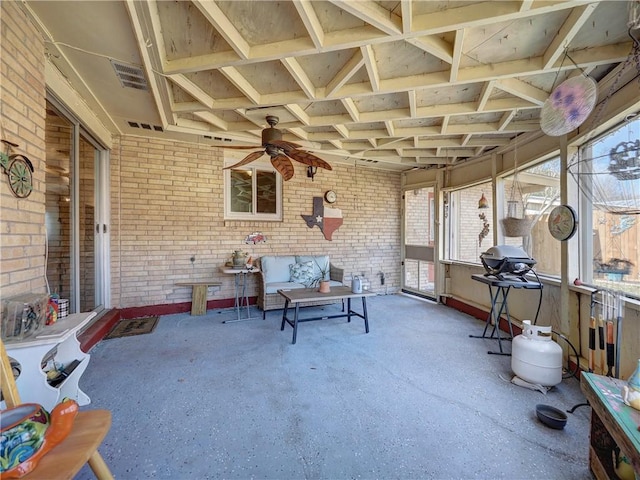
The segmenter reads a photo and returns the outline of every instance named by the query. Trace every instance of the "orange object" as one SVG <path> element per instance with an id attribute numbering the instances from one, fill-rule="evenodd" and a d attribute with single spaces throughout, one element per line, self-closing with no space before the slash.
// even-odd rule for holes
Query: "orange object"
<path id="1" fill-rule="evenodd" d="M 2 478 L 7 479 L 19 478 L 28 474 L 36 467 L 41 458 L 68 436 L 73 426 L 73 423 L 78 412 L 79 407 L 76 401 L 72 400 L 66 400 L 55 406 L 50 415 L 50 424 L 46 431 L 44 441 L 40 449 L 29 458 L 15 467 L 2 473 Z"/>

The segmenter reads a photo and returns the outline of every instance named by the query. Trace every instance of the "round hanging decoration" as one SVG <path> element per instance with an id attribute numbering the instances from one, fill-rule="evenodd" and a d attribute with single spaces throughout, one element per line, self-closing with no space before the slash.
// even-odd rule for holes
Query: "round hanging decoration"
<path id="1" fill-rule="evenodd" d="M 565 81 L 553 90 L 550 96 L 545 102 L 542 108 L 540 122 L 543 132 L 550 136 L 560 136 L 569 132 L 580 126 L 587 118 L 593 110 L 597 96 L 597 84 L 591 77 L 579 75 Z"/>
<path id="2" fill-rule="evenodd" d="M 576 233 L 577 227 L 577 215 L 574 209 L 567 205 L 559 205 L 552 210 L 549 216 L 548 223 L 548 227 L 551 234 L 555 239 L 562 241 L 568 240 Z"/>

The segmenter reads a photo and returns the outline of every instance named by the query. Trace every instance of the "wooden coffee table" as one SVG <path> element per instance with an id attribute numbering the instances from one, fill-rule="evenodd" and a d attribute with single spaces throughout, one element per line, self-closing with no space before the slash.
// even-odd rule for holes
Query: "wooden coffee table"
<path id="1" fill-rule="evenodd" d="M 285 322 L 293 327 L 293 334 L 292 343 L 296 344 L 297 330 L 298 323 L 303 322 L 326 319 L 347 317 L 349 323 L 353 315 L 364 319 L 365 327 L 365 332 L 369 333 L 368 317 L 367 313 L 366 302 L 367 297 L 375 296 L 377 294 L 366 291 L 359 293 L 353 293 L 350 287 L 340 286 L 338 287 L 331 287 L 330 293 L 321 293 L 315 288 L 284 290 L 278 290 L 278 293 L 284 297 L 285 301 L 281 326 L 281 331 L 284 330 Z M 307 318 L 299 318 L 299 307 L 305 303 L 317 302 L 321 300 L 333 301 L 347 299 L 347 308 L 345 313 L 338 314 Z M 351 298 L 361 298 L 363 310 L 362 313 L 351 310 Z M 295 305 L 295 310 L 293 320 L 287 317 L 288 309 L 290 305 Z"/>

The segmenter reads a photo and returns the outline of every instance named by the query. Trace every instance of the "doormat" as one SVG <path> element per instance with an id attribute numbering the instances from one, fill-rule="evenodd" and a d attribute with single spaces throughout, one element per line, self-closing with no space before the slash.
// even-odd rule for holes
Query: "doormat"
<path id="1" fill-rule="evenodd" d="M 160 318 L 156 316 L 154 317 L 147 317 L 131 319 L 120 320 L 104 338 L 105 339 L 109 339 L 130 336 L 146 334 L 153 332 Z"/>

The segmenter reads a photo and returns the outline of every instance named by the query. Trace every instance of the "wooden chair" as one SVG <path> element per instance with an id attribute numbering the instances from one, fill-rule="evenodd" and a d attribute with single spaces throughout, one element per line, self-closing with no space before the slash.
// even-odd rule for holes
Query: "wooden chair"
<path id="1" fill-rule="evenodd" d="M 107 410 L 80 411 L 75 419 L 71 432 L 63 441 L 42 457 L 35 469 L 20 479 L 46 479 L 50 480 L 64 479 L 71 480 L 87 461 L 96 477 L 101 480 L 114 480 L 111 472 L 98 451 L 99 447 L 111 427 L 111 413 Z M 21 403 L 4 343 L 0 339 L 0 385 L 7 408 L 15 407 Z"/>

